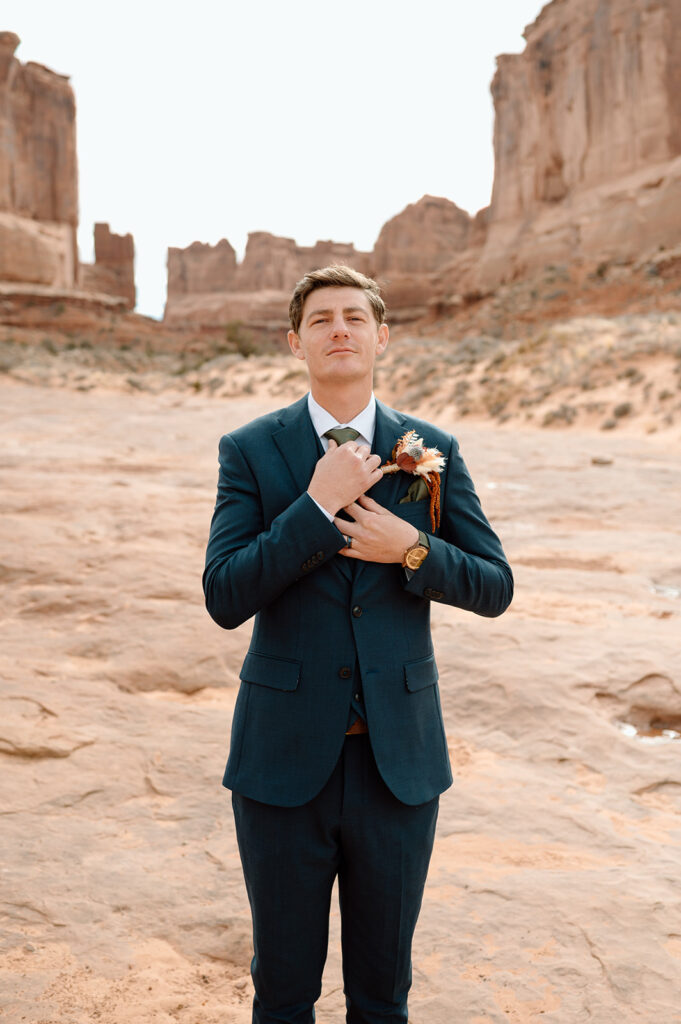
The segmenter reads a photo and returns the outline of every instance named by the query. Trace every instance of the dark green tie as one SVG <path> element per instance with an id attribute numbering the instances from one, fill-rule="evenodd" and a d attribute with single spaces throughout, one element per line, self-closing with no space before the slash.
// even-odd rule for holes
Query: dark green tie
<path id="1" fill-rule="evenodd" d="M 347 427 L 337 427 L 326 431 L 323 436 L 328 439 L 333 439 L 339 445 L 340 445 L 348 441 L 355 441 L 359 436 L 359 432 L 353 428 Z"/>

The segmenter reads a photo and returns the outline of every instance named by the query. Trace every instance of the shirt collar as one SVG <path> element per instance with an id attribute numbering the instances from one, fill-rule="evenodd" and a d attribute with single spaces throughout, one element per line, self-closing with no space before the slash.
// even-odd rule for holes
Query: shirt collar
<path id="1" fill-rule="evenodd" d="M 308 396 L 308 410 L 314 427 L 320 439 L 328 429 L 338 426 L 348 426 L 354 428 L 371 446 L 374 440 L 376 413 L 376 400 L 373 391 L 368 405 L 348 423 L 339 424 L 337 420 L 315 400 L 310 392 Z"/>

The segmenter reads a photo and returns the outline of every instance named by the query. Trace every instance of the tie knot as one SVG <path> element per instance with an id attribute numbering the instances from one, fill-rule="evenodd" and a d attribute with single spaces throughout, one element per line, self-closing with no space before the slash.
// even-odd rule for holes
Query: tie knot
<path id="1" fill-rule="evenodd" d="M 328 439 L 333 439 L 339 445 L 351 440 L 354 441 L 359 437 L 359 432 L 351 427 L 337 427 L 326 431 L 323 436 Z"/>

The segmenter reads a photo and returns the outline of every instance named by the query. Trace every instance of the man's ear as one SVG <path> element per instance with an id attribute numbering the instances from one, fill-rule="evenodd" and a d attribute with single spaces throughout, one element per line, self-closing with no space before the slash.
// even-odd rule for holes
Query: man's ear
<path id="1" fill-rule="evenodd" d="M 387 323 L 382 323 L 378 330 L 378 338 L 376 348 L 376 354 L 381 355 L 385 350 L 388 344 L 389 338 L 389 329 Z"/>
<path id="2" fill-rule="evenodd" d="M 290 348 L 294 356 L 299 359 L 305 361 L 305 355 L 302 349 L 298 335 L 293 330 L 289 330 L 287 337 Z"/>

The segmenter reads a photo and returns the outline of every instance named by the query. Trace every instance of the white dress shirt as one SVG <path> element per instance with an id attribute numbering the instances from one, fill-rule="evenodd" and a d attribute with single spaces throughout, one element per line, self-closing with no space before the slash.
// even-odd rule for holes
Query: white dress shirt
<path id="1" fill-rule="evenodd" d="M 312 423 L 319 437 L 325 453 L 328 449 L 328 439 L 323 436 L 327 430 L 337 427 L 350 427 L 358 431 L 357 444 L 365 444 L 372 448 L 375 430 L 376 408 L 376 400 L 373 391 L 368 405 L 348 423 L 341 423 L 317 402 L 309 392 L 308 397 L 308 409 Z M 335 517 L 312 498 L 312 499 L 331 522 Z"/>

